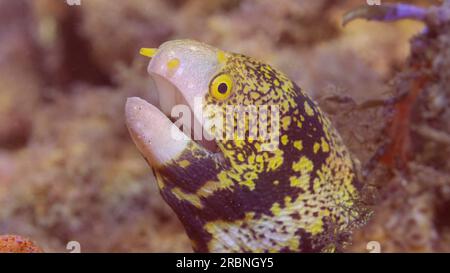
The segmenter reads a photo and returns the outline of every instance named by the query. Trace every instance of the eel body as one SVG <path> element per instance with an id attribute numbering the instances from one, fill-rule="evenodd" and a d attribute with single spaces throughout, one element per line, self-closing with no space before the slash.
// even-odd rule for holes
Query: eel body
<path id="1" fill-rule="evenodd" d="M 341 138 L 326 116 L 309 96 L 283 73 L 264 63 L 244 55 L 227 52 L 202 43 L 190 40 L 175 40 L 164 43 L 158 49 L 142 49 L 141 54 L 151 57 L 148 70 L 155 82 L 157 102 L 151 104 L 139 98 L 129 98 L 126 104 L 126 122 L 134 142 L 153 170 L 162 196 L 175 212 L 183 224 L 195 250 L 199 252 L 315 252 L 336 250 L 361 216 L 358 207 L 360 184 L 357 179 L 351 157 Z M 183 112 L 185 116 L 177 118 L 172 115 Z M 199 127 L 203 134 L 194 133 Z"/>

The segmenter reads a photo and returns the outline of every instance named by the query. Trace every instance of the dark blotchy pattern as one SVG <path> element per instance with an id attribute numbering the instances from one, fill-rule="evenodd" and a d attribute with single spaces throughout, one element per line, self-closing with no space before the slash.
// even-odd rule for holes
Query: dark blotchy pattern
<path id="1" fill-rule="evenodd" d="M 338 134 L 316 104 L 295 84 L 284 75 L 267 65 L 246 56 L 227 53 L 226 64 L 216 75 L 227 74 L 232 78 L 234 86 L 229 97 L 220 101 L 210 94 L 205 97 L 207 107 L 212 105 L 223 111 L 234 122 L 233 126 L 227 126 L 225 117 L 225 134 L 229 131 L 236 132 L 240 130 L 245 132 L 243 140 L 236 137 L 216 140 L 223 157 L 213 157 L 196 144 L 191 144 L 178 158 L 156 170 L 159 185 L 163 196 L 182 221 L 196 251 L 209 251 L 218 252 L 241 251 L 263 252 L 274 251 L 280 252 L 293 251 L 333 251 L 338 245 L 339 234 L 349 232 L 360 215 L 356 203 L 359 197 L 352 161 Z M 245 123 L 236 112 L 226 112 L 229 106 L 252 106 L 256 108 L 242 108 L 247 114 Z M 268 138 L 263 134 L 249 134 L 256 128 L 251 125 L 260 125 L 265 119 L 268 126 Z M 274 149 L 263 149 L 270 140 Z M 279 119 L 271 112 L 273 108 L 278 111 Z M 278 129 L 280 134 L 276 137 L 272 133 Z"/>

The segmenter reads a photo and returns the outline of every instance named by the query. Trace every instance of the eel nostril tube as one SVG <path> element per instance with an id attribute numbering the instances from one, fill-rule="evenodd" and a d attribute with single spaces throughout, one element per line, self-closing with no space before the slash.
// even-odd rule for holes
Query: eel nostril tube
<path id="1" fill-rule="evenodd" d="M 140 54 L 147 57 L 152 58 L 156 53 L 158 49 L 156 48 L 141 48 L 140 50 Z"/>

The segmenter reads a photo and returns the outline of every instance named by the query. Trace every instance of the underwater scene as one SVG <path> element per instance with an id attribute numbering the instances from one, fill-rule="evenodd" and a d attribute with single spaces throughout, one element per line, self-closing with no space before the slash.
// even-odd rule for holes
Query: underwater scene
<path id="1" fill-rule="evenodd" d="M 165 253 L 206 252 L 450 252 L 450 1 L 320 0 L 127 0 L 0 0 L 0 252 L 161 252 Z"/>

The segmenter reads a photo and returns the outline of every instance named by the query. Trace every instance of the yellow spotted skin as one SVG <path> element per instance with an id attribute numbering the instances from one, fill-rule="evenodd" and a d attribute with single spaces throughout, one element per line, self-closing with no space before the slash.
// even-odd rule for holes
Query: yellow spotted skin
<path id="1" fill-rule="evenodd" d="M 261 148 L 264 142 L 261 138 L 240 140 L 236 139 L 216 141 L 223 157 L 212 156 L 197 145 L 192 144 L 178 157 L 167 164 L 155 170 L 162 195 L 177 214 L 184 225 L 195 250 L 201 252 L 309 252 L 332 251 L 341 243 L 338 239 L 351 232 L 352 224 L 361 217 L 357 205 L 359 198 L 359 187 L 351 158 L 340 137 L 326 116 L 312 99 L 283 74 L 270 66 L 246 56 L 225 52 L 220 52 L 224 64 L 216 75 L 227 74 L 233 79 L 233 88 L 228 98 L 218 100 L 209 91 L 205 98 L 206 104 L 222 107 L 242 105 L 278 105 L 280 112 L 279 121 L 280 137 L 277 149 L 268 151 Z M 248 132 L 250 126 L 247 122 L 242 130 Z M 236 119 L 235 115 L 228 118 Z"/>

